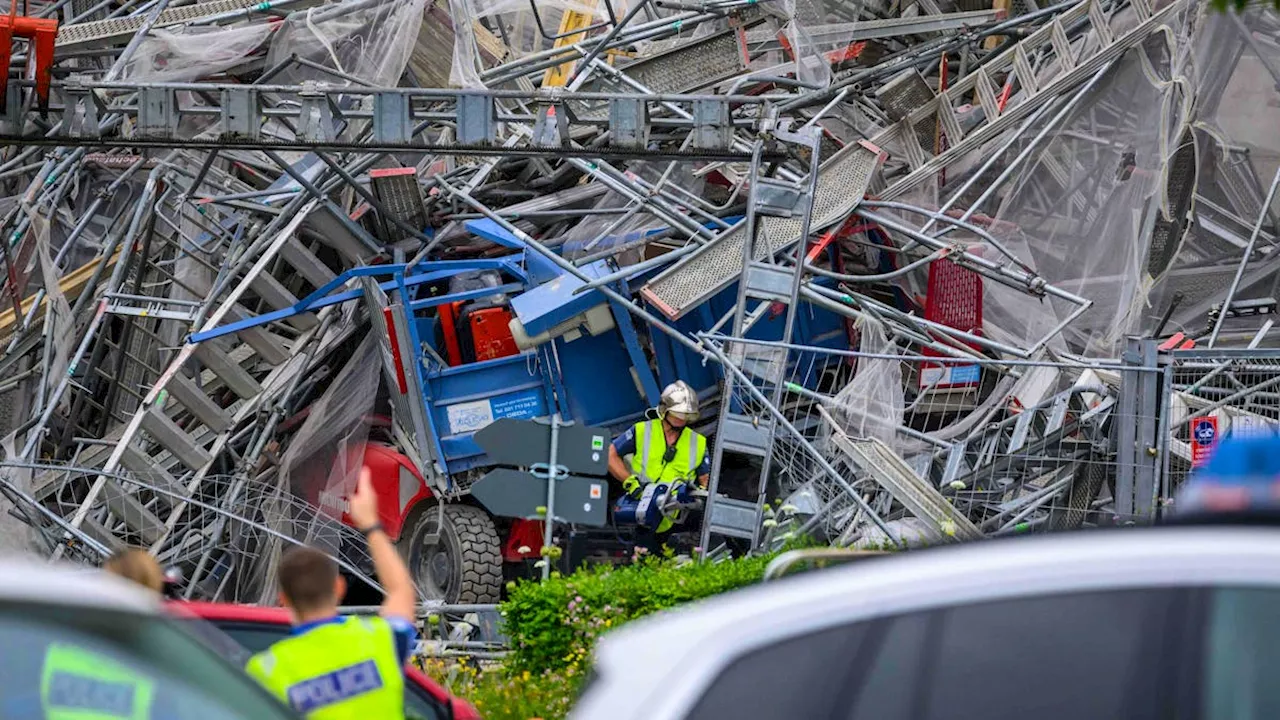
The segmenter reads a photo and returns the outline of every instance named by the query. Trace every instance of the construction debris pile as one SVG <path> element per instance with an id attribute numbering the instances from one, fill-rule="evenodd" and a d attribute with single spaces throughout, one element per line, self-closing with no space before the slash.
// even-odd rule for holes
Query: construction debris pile
<path id="1" fill-rule="evenodd" d="M 616 432 L 642 418 L 664 384 L 682 378 L 699 392 L 714 465 L 698 544 L 710 551 L 749 551 L 803 530 L 835 543 L 879 546 L 1149 518 L 1194 453 L 1189 420 L 1280 419 L 1275 403 L 1247 391 L 1280 380 L 1280 368 L 1255 363 L 1244 375 L 1207 355 L 1202 373 L 1169 374 L 1160 359 L 1179 352 L 1272 347 L 1276 295 L 1280 16 L 1267 8 L 1220 15 L 1191 0 L 1074 0 L 1043 7 L 1025 0 L 601 0 L 210 0 L 63 0 L 26 4 L 9 16 L 1 143 L 0 478 L 6 545 L 91 562 L 121 543 L 141 545 L 183 570 L 188 597 L 271 601 L 271 568 L 282 542 L 324 543 L 357 576 L 369 569 L 357 536 L 342 524 L 342 497 L 360 466 L 374 466 L 390 506 L 384 515 L 428 594 L 455 602 L 494 602 L 510 566 L 536 560 L 543 540 L 537 519 L 493 518 L 467 491 L 491 463 L 470 436 L 498 418 L 561 417 Z"/>

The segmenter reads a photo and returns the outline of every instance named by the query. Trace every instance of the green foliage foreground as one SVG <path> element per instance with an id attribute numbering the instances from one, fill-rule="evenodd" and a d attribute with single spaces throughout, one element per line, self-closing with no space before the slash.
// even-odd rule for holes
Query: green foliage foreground
<path id="1" fill-rule="evenodd" d="M 759 582 L 772 555 L 729 560 L 718 563 L 680 563 L 669 558 L 645 558 L 629 566 L 614 568 L 601 567 L 542 582 L 521 582 L 512 587 L 507 601 L 501 605 L 505 629 L 514 650 L 499 667 L 483 670 L 428 659 L 423 668 L 454 693 L 471 701 L 487 720 L 554 720 L 566 716 L 589 666 L 591 651 L 599 636 L 631 620 Z"/>

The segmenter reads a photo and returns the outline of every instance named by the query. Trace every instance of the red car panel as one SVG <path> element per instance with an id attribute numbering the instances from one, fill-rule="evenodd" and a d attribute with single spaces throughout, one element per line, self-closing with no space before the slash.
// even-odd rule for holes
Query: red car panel
<path id="1" fill-rule="evenodd" d="M 237 622 L 288 627 L 292 622 L 289 612 L 283 608 L 193 601 L 171 601 L 166 604 L 166 609 L 178 616 L 200 619 L 216 624 L 220 622 Z M 438 701 L 452 708 L 454 720 L 482 720 L 475 708 L 463 699 L 452 696 L 448 691 L 416 668 L 410 666 L 405 669 L 406 679 Z"/>

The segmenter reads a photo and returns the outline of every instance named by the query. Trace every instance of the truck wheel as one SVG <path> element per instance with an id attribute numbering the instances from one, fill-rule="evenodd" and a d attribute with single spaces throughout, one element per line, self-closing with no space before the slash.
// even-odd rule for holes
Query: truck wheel
<path id="1" fill-rule="evenodd" d="M 463 504 L 446 504 L 443 511 L 443 527 L 439 529 L 439 541 L 428 545 L 427 538 L 435 533 L 440 514 L 436 507 L 428 507 L 417 517 L 410 530 L 401 537 L 401 545 L 410 571 L 419 587 L 428 599 L 441 600 L 447 603 L 484 604 L 499 602 L 502 582 L 502 558 L 500 541 L 492 519 L 481 509 Z"/>

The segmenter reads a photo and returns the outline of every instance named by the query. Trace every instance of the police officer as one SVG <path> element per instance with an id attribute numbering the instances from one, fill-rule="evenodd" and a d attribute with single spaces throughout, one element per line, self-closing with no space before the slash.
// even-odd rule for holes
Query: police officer
<path id="1" fill-rule="evenodd" d="M 622 482 L 624 492 L 633 497 L 639 497 L 645 484 L 657 482 L 673 486 L 677 483 L 695 481 L 705 489 L 710 473 L 710 459 L 706 451 L 707 439 L 687 426 L 699 417 L 698 398 L 692 388 L 684 381 L 677 381 L 664 388 L 657 411 L 658 418 L 639 422 L 615 439 L 609 449 L 609 471 L 614 478 Z M 641 528 L 639 543 L 654 551 L 664 542 L 674 523 L 671 517 L 665 517 L 653 533 Z M 633 455 L 629 468 L 622 458 L 629 454 Z"/>
<path id="2" fill-rule="evenodd" d="M 280 699 L 311 720 L 404 718 L 404 666 L 418 638 L 414 622 L 416 599 L 411 577 L 396 549 L 378 521 L 377 501 L 368 470 L 362 472 L 348 512 L 353 525 L 366 536 L 375 572 L 386 593 L 379 617 L 339 616 L 338 606 L 347 589 L 334 561 L 320 551 L 296 546 L 284 554 L 279 566 L 280 602 L 291 611 L 294 622 L 292 635 L 251 658 L 246 671 Z"/>

